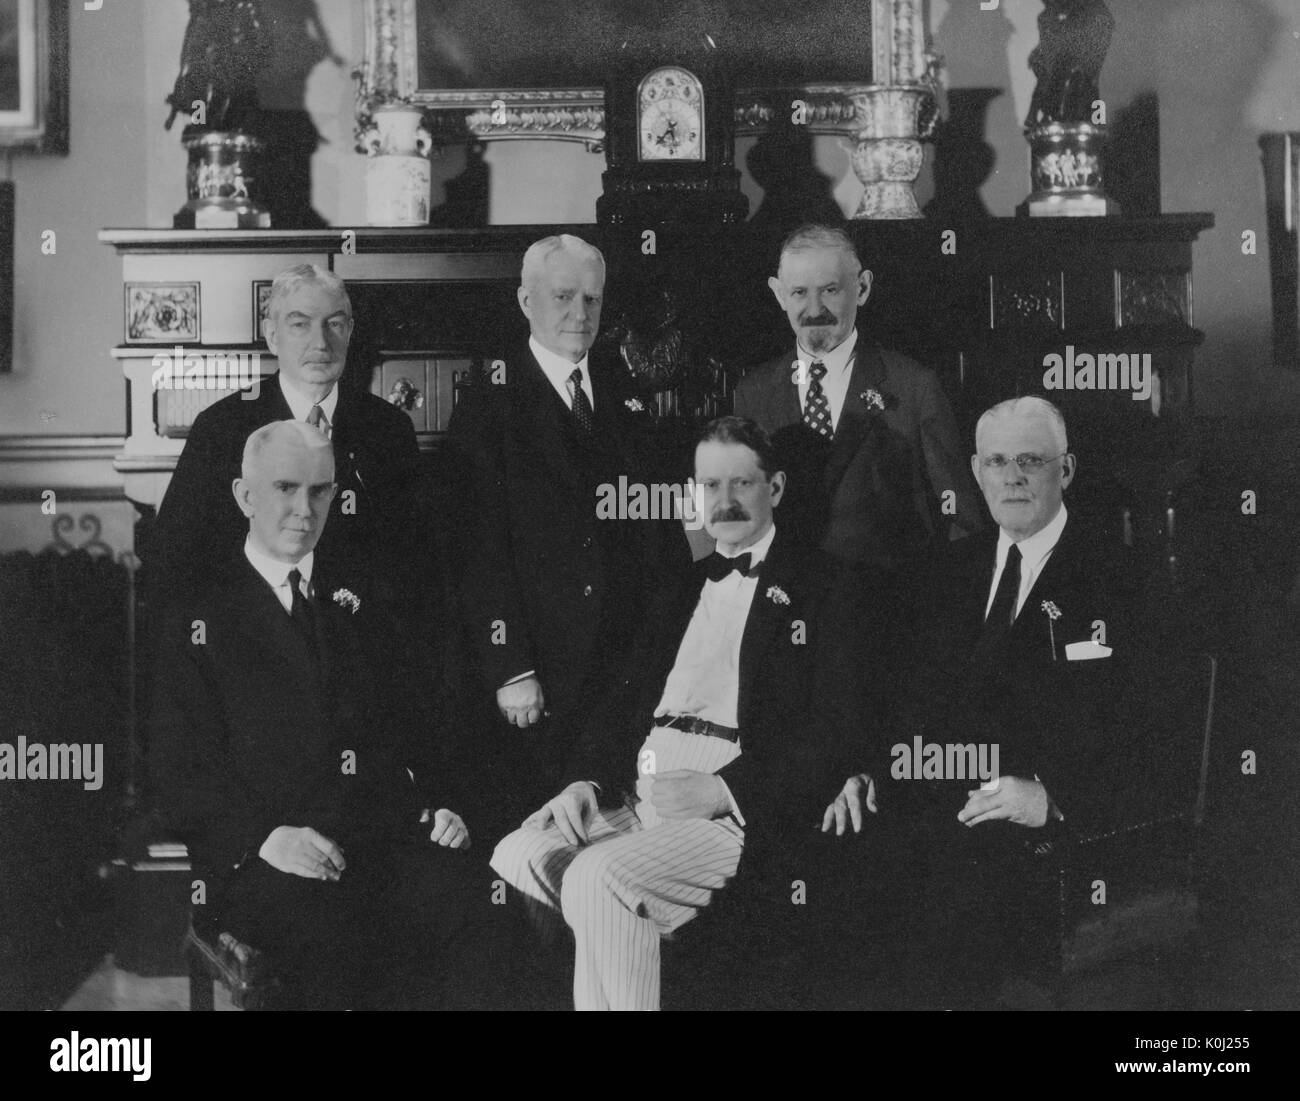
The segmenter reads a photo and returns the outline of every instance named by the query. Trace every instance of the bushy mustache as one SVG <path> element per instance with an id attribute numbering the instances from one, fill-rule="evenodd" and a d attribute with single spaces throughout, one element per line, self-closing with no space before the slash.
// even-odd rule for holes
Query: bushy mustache
<path id="1" fill-rule="evenodd" d="M 715 524 L 733 522 L 745 522 L 750 520 L 751 518 L 744 508 L 738 505 L 734 505 L 727 509 L 715 511 L 711 518 L 711 523 Z"/>
<path id="2" fill-rule="evenodd" d="M 837 324 L 839 319 L 825 310 L 815 315 L 802 319 L 800 323 L 801 327 L 829 326 Z"/>

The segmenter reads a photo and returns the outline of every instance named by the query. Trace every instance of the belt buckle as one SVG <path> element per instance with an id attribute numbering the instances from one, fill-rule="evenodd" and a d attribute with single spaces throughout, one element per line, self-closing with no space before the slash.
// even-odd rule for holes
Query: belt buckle
<path id="1" fill-rule="evenodd" d="M 697 717 L 691 719 L 690 732 L 695 735 L 708 735 L 712 724 L 708 721 Z"/>

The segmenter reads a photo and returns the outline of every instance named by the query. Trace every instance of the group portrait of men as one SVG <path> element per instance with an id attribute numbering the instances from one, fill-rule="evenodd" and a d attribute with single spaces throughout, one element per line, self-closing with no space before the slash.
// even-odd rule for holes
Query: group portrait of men
<path id="1" fill-rule="evenodd" d="M 1133 642 L 1126 632 L 1125 571 L 1064 503 L 1077 466 L 1061 412 L 1039 396 L 1009 396 L 980 415 L 970 455 L 936 372 L 872 341 L 857 323 L 873 281 L 842 227 L 806 224 L 786 237 L 769 284 L 794 338 L 785 354 L 750 367 L 735 391 L 734 412 L 699 427 L 688 477 L 711 549 L 692 546 L 680 521 L 604 517 L 600 486 L 649 483 L 663 464 L 629 371 L 594 351 L 605 292 L 605 260 L 595 246 L 568 234 L 539 239 L 524 254 L 517 302 L 530 328 L 497 377 L 461 389 L 443 445 L 448 507 L 433 509 L 410 418 L 380 398 L 341 382 L 354 323 L 346 286 L 311 264 L 287 269 L 271 285 L 264 336 L 279 369 L 255 394 L 228 395 L 197 416 L 157 517 L 149 570 L 154 677 L 147 731 L 153 798 L 164 820 L 185 838 L 206 891 L 193 923 L 262 951 L 280 975 L 284 1008 L 534 1008 L 531 983 L 559 983 L 576 1009 L 655 1009 L 710 956 L 739 978 L 713 990 L 715 1008 L 817 1004 L 817 975 L 868 951 L 905 1005 L 990 1007 L 1039 930 L 1024 864 L 1035 845 L 1106 819 L 1116 747 L 1126 737 Z M 966 747 L 988 774 L 899 767 L 899 748 Z"/>

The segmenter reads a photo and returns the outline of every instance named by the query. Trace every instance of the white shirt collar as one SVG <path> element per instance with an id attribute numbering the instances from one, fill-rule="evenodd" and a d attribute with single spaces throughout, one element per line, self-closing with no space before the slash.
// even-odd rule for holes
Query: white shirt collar
<path id="1" fill-rule="evenodd" d="M 251 536 L 246 537 L 244 552 L 248 561 L 258 573 L 277 594 L 283 603 L 285 594 L 291 599 L 291 595 L 288 591 L 288 575 L 294 569 L 298 570 L 309 591 L 314 561 L 314 551 L 310 552 L 296 563 L 287 563 L 264 554 L 254 547 Z"/>
<path id="2" fill-rule="evenodd" d="M 1067 511 L 1063 501 L 1058 511 L 1051 521 L 1035 534 L 1017 543 L 1022 559 L 1022 572 L 1027 568 L 1036 573 L 1044 560 L 1058 543 L 1066 523 Z M 1004 529 L 999 529 L 997 560 L 999 566 L 1005 562 L 1007 553 L 1011 543 L 1015 541 Z"/>
<path id="3" fill-rule="evenodd" d="M 332 427 L 334 423 L 338 399 L 338 383 L 333 384 L 329 392 L 319 403 L 315 403 L 308 397 L 297 390 L 282 371 L 279 375 L 281 391 L 289 407 L 293 420 L 306 421 L 313 404 L 319 404 L 326 419 Z"/>
<path id="4" fill-rule="evenodd" d="M 568 386 L 568 381 L 575 368 L 581 371 L 583 389 L 594 408 L 594 397 L 591 386 L 587 353 L 576 363 L 543 347 L 534 337 L 530 335 L 529 346 L 540 367 L 554 388 L 568 407 L 572 409 L 572 398 Z"/>
<path id="5" fill-rule="evenodd" d="M 774 521 L 769 527 L 766 533 L 756 542 L 743 550 L 728 554 L 724 552 L 719 548 L 718 553 L 724 557 L 733 558 L 745 553 L 751 555 L 750 571 L 752 571 L 767 556 L 774 539 L 776 526 Z"/>
<path id="6" fill-rule="evenodd" d="M 1057 513 L 1043 529 L 1017 544 L 1021 555 L 1020 582 L 1016 605 L 1016 616 L 1020 612 L 1044 565 L 1058 543 L 1066 524 L 1067 511 L 1063 501 Z M 1005 530 L 1000 528 L 996 554 L 994 576 L 986 602 L 985 617 L 990 612 L 1013 539 Z"/>
<path id="7" fill-rule="evenodd" d="M 820 355 L 815 355 L 807 350 L 798 342 L 796 347 L 797 357 L 809 367 L 815 362 L 820 362 L 826 367 L 826 377 L 830 379 L 847 376 L 858 340 L 858 331 L 854 328 L 846 339 L 834 349 Z"/>

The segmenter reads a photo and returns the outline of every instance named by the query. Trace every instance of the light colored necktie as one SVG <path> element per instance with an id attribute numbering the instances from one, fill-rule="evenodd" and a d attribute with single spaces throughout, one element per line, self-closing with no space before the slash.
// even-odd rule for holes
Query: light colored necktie
<path id="1" fill-rule="evenodd" d="M 332 439 L 332 427 L 319 404 L 314 404 L 306 417 L 306 422 L 316 428 L 324 434 L 327 439 Z"/>

